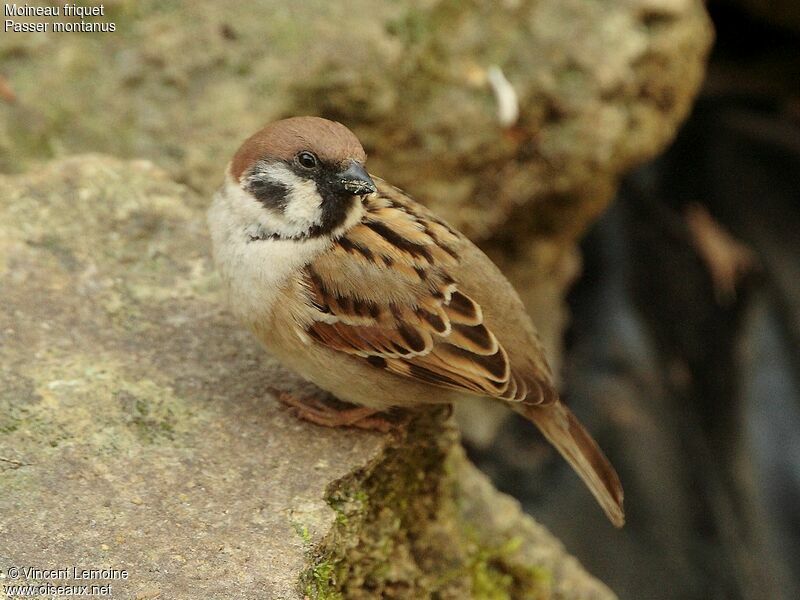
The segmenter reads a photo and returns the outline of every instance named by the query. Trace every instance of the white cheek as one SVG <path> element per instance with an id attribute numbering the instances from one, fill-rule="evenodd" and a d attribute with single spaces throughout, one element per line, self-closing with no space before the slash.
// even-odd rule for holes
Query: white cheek
<path id="1" fill-rule="evenodd" d="M 320 224 L 322 217 L 321 205 L 322 199 L 319 193 L 315 182 L 308 180 L 303 181 L 291 174 L 296 180 L 290 188 L 292 191 L 288 197 L 288 203 L 284 212 L 285 219 L 294 224 L 307 227 L 311 225 Z"/>
<path id="2" fill-rule="evenodd" d="M 291 191 L 287 198 L 286 206 L 282 214 L 269 213 L 265 212 L 261 222 L 268 230 L 278 232 L 287 237 L 302 235 L 315 225 L 321 224 L 322 220 L 321 204 L 322 200 L 315 182 L 300 178 L 285 165 L 281 163 L 275 163 L 262 166 L 259 170 L 261 176 L 265 176 L 276 182 L 281 184 Z"/>

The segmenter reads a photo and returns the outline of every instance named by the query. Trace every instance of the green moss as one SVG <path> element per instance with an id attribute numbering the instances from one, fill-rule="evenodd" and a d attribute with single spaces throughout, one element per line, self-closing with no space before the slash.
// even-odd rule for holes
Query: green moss
<path id="1" fill-rule="evenodd" d="M 468 574 L 471 578 L 473 597 L 488 600 L 512 600 L 516 598 L 545 598 L 549 596 L 546 592 L 550 587 L 550 576 L 545 570 L 534 566 L 520 564 L 515 559 L 515 555 L 523 540 L 515 536 L 499 547 L 477 547 L 471 555 L 468 565 Z"/>
<path id="2" fill-rule="evenodd" d="M 328 489 L 327 500 L 335 514 L 335 525 L 332 532 L 311 555 L 311 566 L 301 578 L 301 589 L 310 599 L 435 598 L 442 600 L 469 598 L 492 600 L 545 598 L 549 589 L 547 579 L 539 569 L 520 563 L 516 555 L 522 540 L 513 538 L 494 546 L 484 544 L 474 526 L 464 522 L 458 507 L 457 491 L 450 462 L 451 451 L 458 444 L 455 430 L 444 424 L 445 412 L 434 409 L 422 414 L 410 425 L 405 437 L 386 449 L 382 457 L 364 470 L 334 484 Z"/>
<path id="3" fill-rule="evenodd" d="M 510 589 L 513 583 L 513 576 L 494 569 L 488 562 L 480 561 L 475 564 L 471 573 L 472 588 L 473 598 L 479 598 L 487 600 L 511 600 Z"/>
<path id="4" fill-rule="evenodd" d="M 171 407 L 158 396 L 148 397 L 134 395 L 131 391 L 122 389 L 115 392 L 115 398 L 126 415 L 128 424 L 140 440 L 147 443 L 153 443 L 162 438 L 169 440 L 174 439 L 176 417 Z"/>
<path id="5" fill-rule="evenodd" d="M 311 541 L 310 533 L 307 526 L 297 521 L 292 521 L 291 524 L 293 528 L 303 541 L 305 545 L 310 545 Z"/>
<path id="6" fill-rule="evenodd" d="M 330 562 L 322 561 L 313 566 L 308 575 L 309 579 L 304 590 L 306 596 L 313 600 L 343 600 L 344 597 L 341 592 L 335 589 L 333 581 L 333 575 L 334 567 Z"/>

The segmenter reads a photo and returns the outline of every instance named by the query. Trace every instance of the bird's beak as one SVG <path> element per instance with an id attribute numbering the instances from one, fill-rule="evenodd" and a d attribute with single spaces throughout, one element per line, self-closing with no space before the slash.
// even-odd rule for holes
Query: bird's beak
<path id="1" fill-rule="evenodd" d="M 337 173 L 337 182 L 345 192 L 355 195 L 362 195 L 371 193 L 377 190 L 375 184 L 363 166 L 353 160 L 344 171 Z"/>

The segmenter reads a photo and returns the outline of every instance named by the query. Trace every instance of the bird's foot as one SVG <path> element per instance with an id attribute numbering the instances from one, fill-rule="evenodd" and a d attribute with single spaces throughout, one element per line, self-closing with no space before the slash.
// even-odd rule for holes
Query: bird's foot
<path id="1" fill-rule="evenodd" d="M 299 418 L 325 427 L 353 427 L 366 430 L 372 430 L 387 433 L 396 428 L 396 424 L 379 415 L 380 411 L 366 407 L 355 406 L 347 404 L 332 398 L 329 400 L 310 397 L 299 397 L 289 392 L 276 390 L 275 394 L 280 401 L 293 409 L 293 413 Z"/>

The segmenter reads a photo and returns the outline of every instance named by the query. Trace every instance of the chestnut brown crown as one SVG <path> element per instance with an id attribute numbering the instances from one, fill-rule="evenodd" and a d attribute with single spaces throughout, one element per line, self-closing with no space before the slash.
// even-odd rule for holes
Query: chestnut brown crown
<path id="1" fill-rule="evenodd" d="M 261 160 L 279 160 L 289 162 L 299 153 L 305 151 L 314 153 L 321 161 L 333 165 L 342 165 L 354 161 L 362 165 L 366 159 L 366 153 L 356 136 L 346 127 L 340 123 L 319 117 L 305 116 L 284 119 L 270 123 L 247 139 L 233 157 L 230 168 L 231 174 L 238 181 L 249 167 Z"/>

